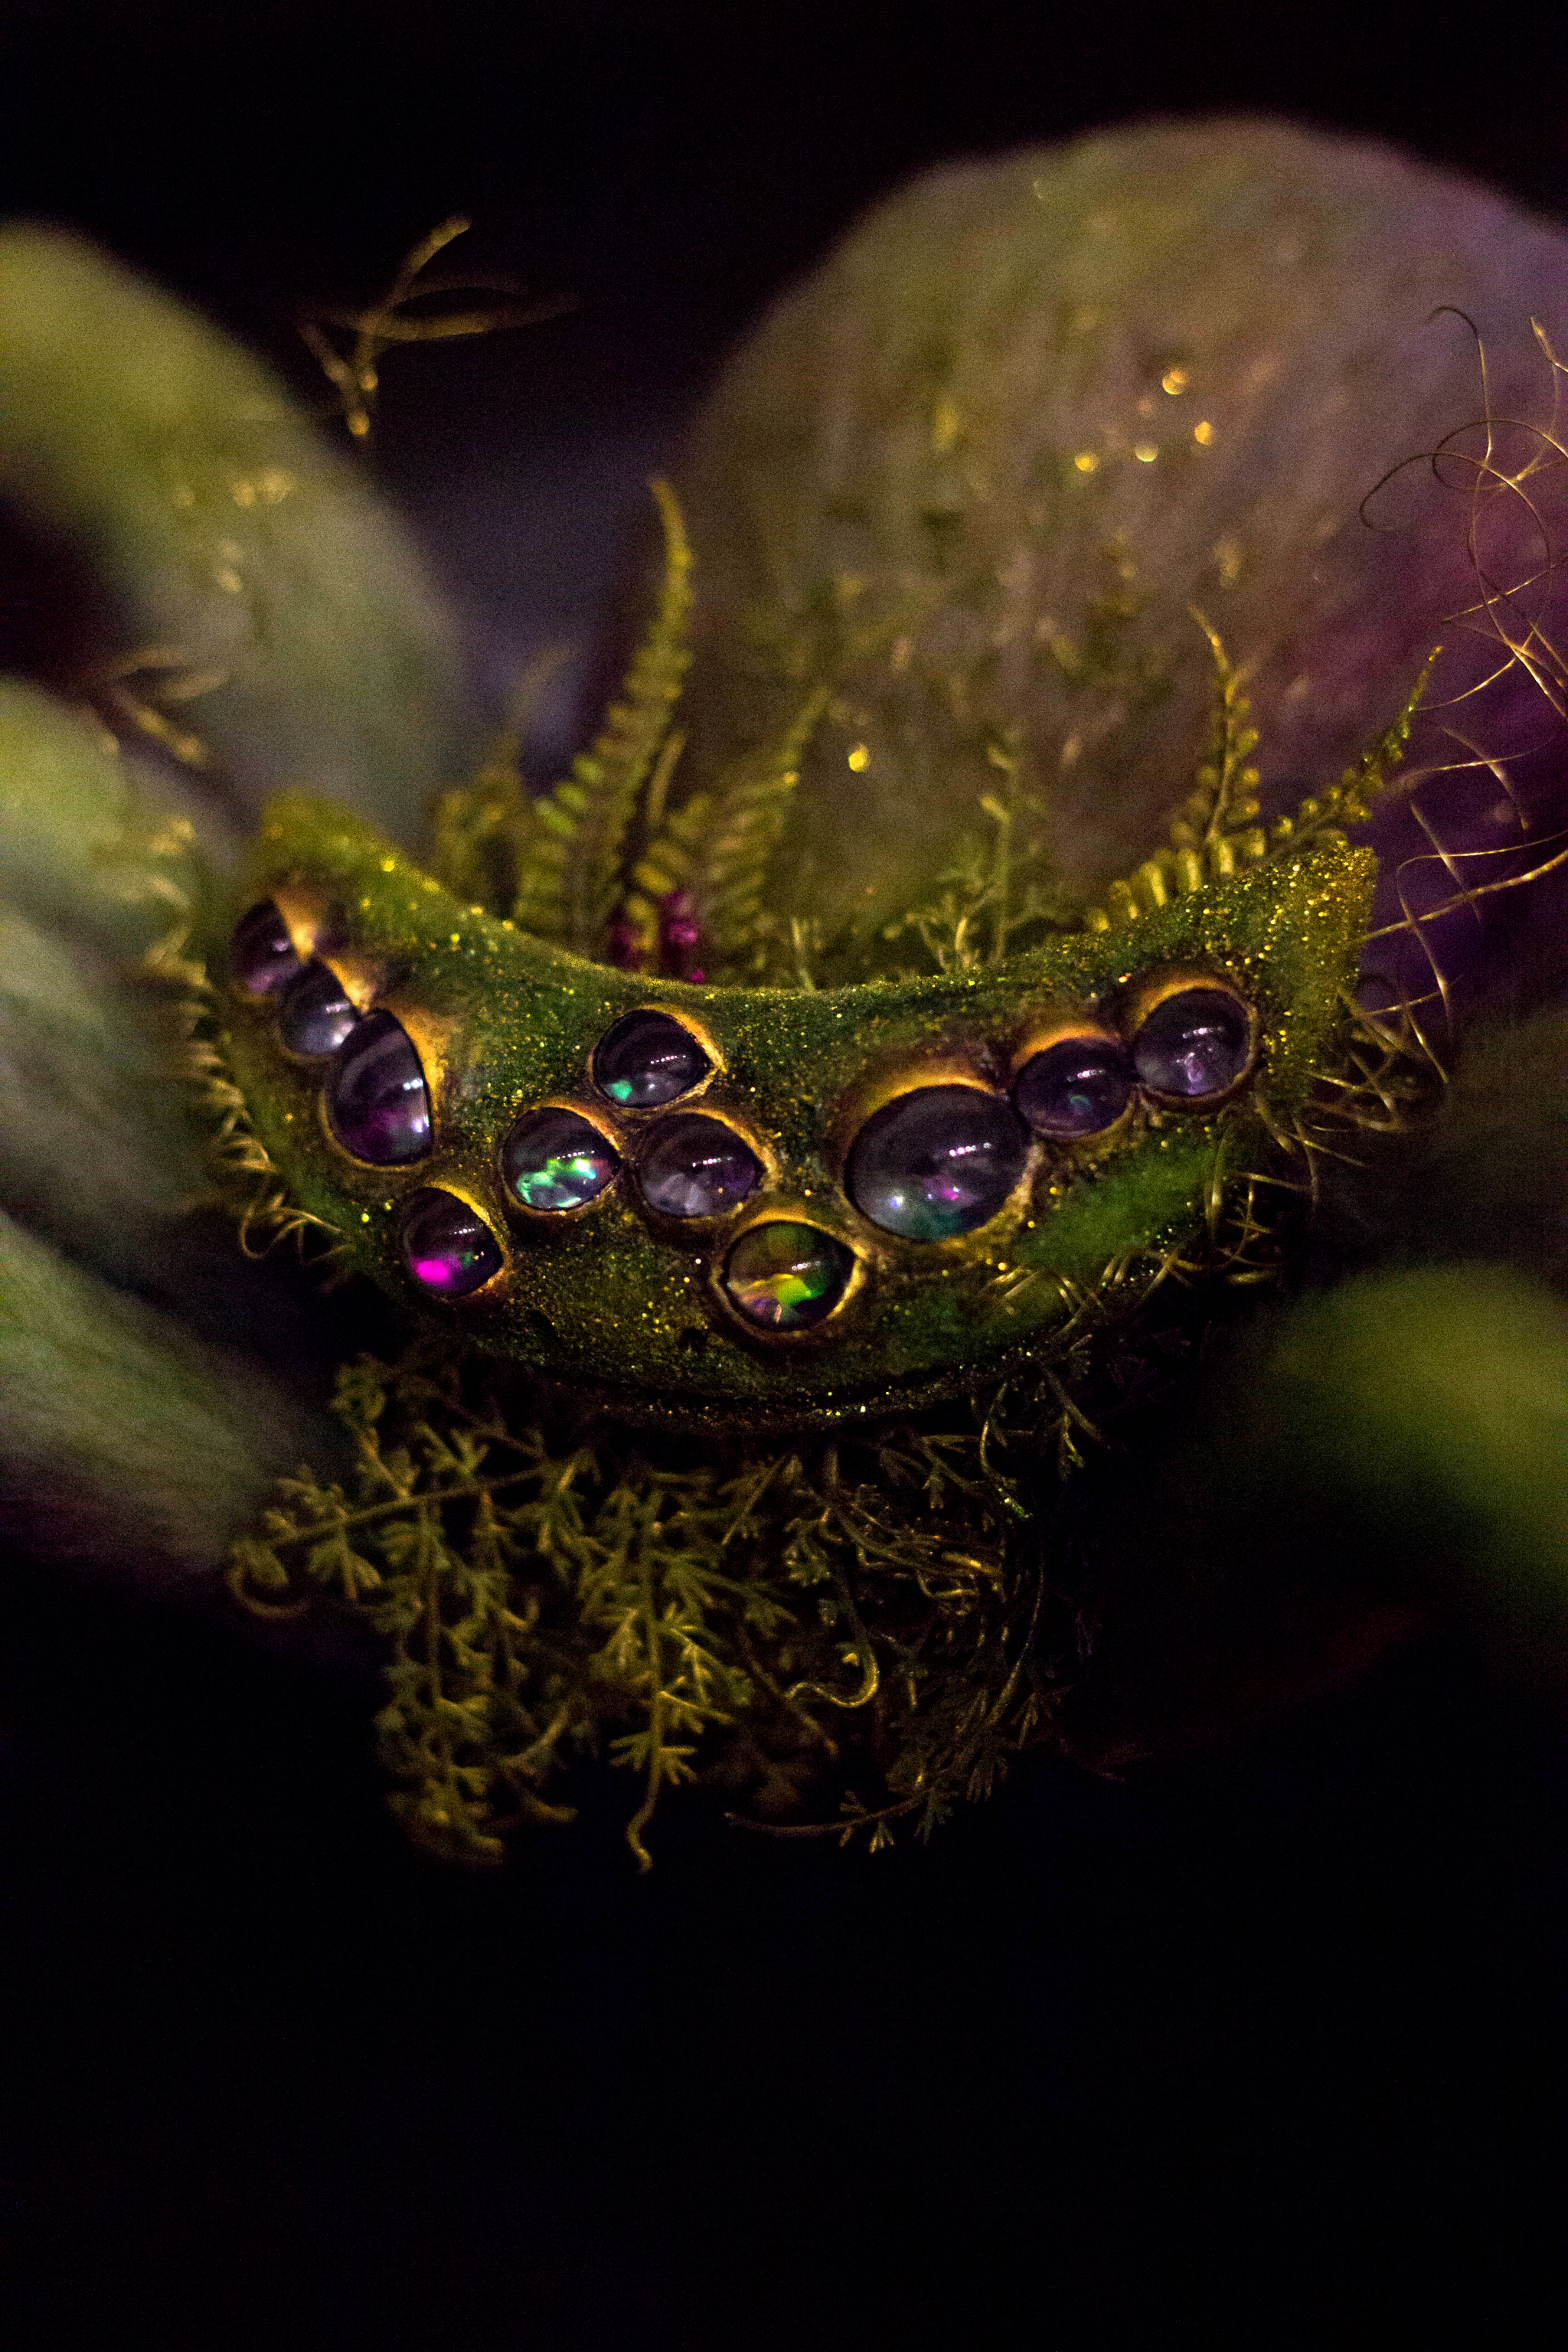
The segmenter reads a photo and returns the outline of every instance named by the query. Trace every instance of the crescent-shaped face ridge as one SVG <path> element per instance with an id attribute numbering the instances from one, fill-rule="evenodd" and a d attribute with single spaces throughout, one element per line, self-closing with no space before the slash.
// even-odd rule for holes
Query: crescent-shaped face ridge
<path id="1" fill-rule="evenodd" d="M 218 1038 L 258 1140 L 297 1205 L 334 1230 L 348 1262 L 458 1338 L 637 1417 L 759 1425 L 931 1402 L 1052 1349 L 1142 1296 L 1161 1270 L 1224 1255 L 1224 1202 L 1300 1129 L 1341 1032 L 1375 872 L 1372 855 L 1332 835 L 1104 928 L 1063 932 L 1025 953 L 964 971 L 825 989 L 709 986 L 645 977 L 584 960 L 458 900 L 357 818 L 294 792 L 270 803 L 237 903 Z"/>

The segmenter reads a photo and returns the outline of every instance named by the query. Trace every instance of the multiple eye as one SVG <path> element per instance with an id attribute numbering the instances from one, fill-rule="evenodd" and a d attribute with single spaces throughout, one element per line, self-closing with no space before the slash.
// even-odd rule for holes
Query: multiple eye
<path id="1" fill-rule="evenodd" d="M 867 1118 L 847 1151 L 844 1186 L 854 1207 L 872 1224 L 908 1242 L 941 1242 L 973 1231 L 998 1213 L 1024 1176 L 1034 1137 L 1065 1147 L 1107 1133 L 1141 1094 L 1158 1106 L 1200 1108 L 1226 1097 L 1250 1067 L 1255 1045 L 1249 1008 L 1225 986 L 1189 984 L 1159 998 L 1128 1040 L 1100 1033 L 1058 1038 L 1023 1062 L 1007 1097 L 963 1082 L 914 1087 Z M 327 963 L 300 958 L 278 908 L 270 900 L 252 908 L 236 927 L 229 975 L 243 994 L 275 1005 L 279 1041 L 296 1056 L 327 1063 L 322 1098 L 330 1130 L 351 1157 L 375 1166 L 407 1165 L 429 1152 L 434 1136 L 428 1087 L 416 1049 L 404 1026 L 386 1010 L 361 1014 Z M 590 1063 L 595 1089 L 621 1111 L 665 1113 L 643 1125 L 629 1167 L 645 1210 L 674 1223 L 723 1219 L 757 1192 L 767 1173 L 758 1154 L 726 1121 L 688 1105 L 715 1066 L 699 1039 L 671 1016 L 647 1009 L 617 1019 L 598 1042 Z M 853 1251 L 830 1233 L 795 1217 L 752 1223 L 730 1246 L 718 1280 L 734 1311 L 762 1331 L 804 1332 L 826 1318 L 846 1293 L 856 1267 Z M 549 1217 L 584 1210 L 615 1182 L 623 1153 L 593 1119 L 564 1105 L 524 1111 L 501 1145 L 500 1170 L 509 1199 L 524 1213 Z M 486 1219 L 454 1192 L 426 1185 L 404 1199 L 398 1225 L 406 1266 L 426 1290 L 451 1297 L 475 1291 L 501 1270 L 504 1254 Z"/>
<path id="2" fill-rule="evenodd" d="M 962 1083 L 923 1087 L 901 1095 L 873 1114 L 861 1128 L 848 1153 L 845 1185 L 854 1204 L 870 1223 L 906 1240 L 939 1241 L 971 1232 L 997 1213 L 1024 1175 L 1033 1134 L 1058 1144 L 1073 1144 L 1107 1132 L 1121 1119 L 1140 1089 L 1156 1104 L 1200 1108 L 1228 1095 L 1248 1067 L 1252 1055 L 1252 1020 L 1247 1005 L 1223 987 L 1192 986 L 1166 995 L 1145 1016 L 1130 1043 L 1100 1034 L 1058 1039 L 1026 1059 L 1013 1083 L 1010 1100 Z"/>
<path id="3" fill-rule="evenodd" d="M 286 1049 L 303 1059 L 329 1062 L 323 1094 L 331 1130 L 353 1157 L 377 1165 L 400 1165 L 422 1157 L 432 1146 L 432 1118 L 428 1089 L 416 1050 L 403 1025 L 384 1010 L 362 1016 L 330 967 L 319 960 L 300 960 L 276 905 L 264 901 L 242 918 L 231 943 L 229 971 L 236 987 L 252 999 L 275 1001 L 279 1035 Z"/>
<path id="4" fill-rule="evenodd" d="M 645 1128 L 629 1167 L 643 1206 L 658 1219 L 684 1223 L 721 1218 L 748 1200 L 764 1181 L 763 1163 L 744 1139 L 722 1119 L 679 1105 L 705 1082 L 714 1066 L 698 1039 L 668 1015 L 643 1010 L 614 1023 L 595 1048 L 590 1068 L 596 1091 L 622 1110 L 670 1112 Z M 741 1317 L 761 1328 L 787 1331 L 809 1329 L 836 1306 L 853 1272 L 853 1254 L 826 1231 L 795 1221 L 778 1220 L 753 1227 L 733 1244 L 719 1278 L 725 1295 Z M 510 1196 L 528 1212 L 550 1214 L 583 1209 L 608 1188 L 623 1165 L 618 1150 L 589 1118 L 566 1107 L 546 1107 L 520 1117 L 502 1145 L 500 1170 Z"/>

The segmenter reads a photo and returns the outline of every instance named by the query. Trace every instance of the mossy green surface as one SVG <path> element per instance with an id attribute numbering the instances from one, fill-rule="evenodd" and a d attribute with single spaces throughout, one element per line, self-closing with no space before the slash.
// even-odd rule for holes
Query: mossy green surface
<path id="1" fill-rule="evenodd" d="M 325 803 L 289 794 L 272 804 L 247 872 L 247 893 L 308 908 L 338 942 L 322 958 L 423 1041 L 433 1085 L 434 1149 L 395 1171 L 357 1164 L 333 1140 L 321 1111 L 321 1071 L 282 1054 L 270 1012 L 226 992 L 224 1042 L 259 1138 L 295 1199 L 343 1238 L 350 1261 L 417 1306 L 395 1237 L 400 1201 L 419 1185 L 449 1183 L 480 1206 L 508 1246 L 504 1271 L 472 1297 L 435 1307 L 444 1331 L 644 1412 L 764 1416 L 873 1404 L 883 1411 L 954 1391 L 1049 1338 L 1096 1286 L 1133 1298 L 1166 1261 L 1216 1237 L 1213 1200 L 1265 1168 L 1307 1110 L 1317 1074 L 1334 1048 L 1372 885 L 1372 858 L 1332 838 L 1106 929 L 1068 932 L 1021 956 L 960 972 L 820 991 L 693 987 L 592 964 L 458 903 L 368 829 Z M 1259 1065 L 1242 1094 L 1209 1114 L 1138 1109 L 1092 1157 L 1035 1148 L 1026 1179 L 988 1225 L 948 1243 L 900 1243 L 858 1215 L 842 1188 L 842 1153 L 860 1101 L 959 1068 L 994 1087 L 1035 1026 L 1060 1013 L 1111 1020 L 1142 982 L 1179 971 L 1230 981 L 1258 1010 Z M 617 1015 L 643 1004 L 686 1015 L 713 1045 L 720 1068 L 700 1100 L 764 1140 L 774 1165 L 740 1218 L 690 1240 L 652 1229 L 625 1176 L 585 1212 L 550 1223 L 509 1218 L 497 1155 L 515 1117 L 543 1102 L 578 1102 L 631 1153 L 651 1118 L 619 1115 L 590 1081 L 593 1047 Z M 843 1307 L 803 1345 L 752 1339 L 713 1295 L 731 1234 L 767 1213 L 803 1213 L 856 1249 L 862 1277 Z"/>

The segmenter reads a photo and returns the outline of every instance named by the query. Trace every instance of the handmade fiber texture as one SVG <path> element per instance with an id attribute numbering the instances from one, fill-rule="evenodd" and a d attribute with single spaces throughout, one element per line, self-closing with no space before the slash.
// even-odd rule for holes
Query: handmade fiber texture
<path id="1" fill-rule="evenodd" d="M 1146 129 L 932 175 L 878 211 L 732 362 L 653 505 L 660 536 L 623 689 L 566 778 L 540 789 L 508 740 L 481 759 L 447 625 L 395 522 L 256 363 L 84 247 L 24 230 L 0 243 L 0 482 L 96 569 L 117 655 L 80 682 L 92 718 L 21 685 L 5 691 L 8 903 L 5 1365 L 10 1506 L 36 1549 L 178 1573 L 219 1566 L 258 1612 L 347 1612 L 390 1645 L 381 1747 L 410 1832 L 444 1855 L 494 1861 L 510 1825 L 563 1820 L 561 1767 L 589 1750 L 637 1774 L 627 1834 L 639 1860 L 662 1791 L 696 1779 L 775 1835 L 928 1828 L 1034 1744 L 1106 1766 L 1203 1737 L 1343 1674 L 1432 1611 L 1547 1633 L 1568 1591 L 1568 1330 L 1562 1306 L 1563 1026 L 1479 1034 L 1459 1066 L 1450 1004 L 1480 936 L 1490 992 L 1551 963 L 1495 918 L 1553 890 L 1563 690 L 1551 599 L 1563 245 L 1496 200 L 1377 151 L 1265 124 Z M 324 1428 L 312 1376 L 332 1343 L 349 1355 Z M 175 788 L 125 756 L 151 740 L 185 772 Z"/>

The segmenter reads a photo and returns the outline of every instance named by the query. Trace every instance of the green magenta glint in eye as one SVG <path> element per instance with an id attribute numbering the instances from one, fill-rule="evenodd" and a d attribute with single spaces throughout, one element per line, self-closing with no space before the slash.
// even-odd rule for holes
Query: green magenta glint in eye
<path id="1" fill-rule="evenodd" d="M 712 1066 L 701 1045 L 679 1022 L 657 1011 L 641 1011 L 622 1017 L 605 1034 L 594 1054 L 594 1078 L 601 1092 L 622 1108 L 652 1108 L 674 1100 L 698 1085 Z"/>
<path id="2" fill-rule="evenodd" d="M 939 1241 L 968 1233 L 1000 1211 L 1025 1170 L 1028 1136 L 1011 1105 L 974 1087 L 952 1085 L 917 1089 L 892 1101 L 868 1119 L 852 1146 L 846 1174 L 847 1193 L 862 1214 L 886 1231 L 914 1241 Z"/>
<path id="3" fill-rule="evenodd" d="M 559 1212 L 581 1208 L 605 1190 L 615 1175 L 619 1161 L 612 1145 L 589 1121 L 564 1108 L 546 1108 L 523 1115 L 512 1128 L 501 1153 L 502 1176 L 509 1191 L 521 1204 L 534 1211 Z"/>
<path id="4" fill-rule="evenodd" d="M 405 1262 L 414 1276 L 427 1290 L 443 1296 L 462 1296 L 477 1288 L 500 1270 L 501 1254 L 487 1224 L 468 1204 L 443 1188 L 421 1188 L 405 1202 L 401 1219 L 401 1235 Z"/>
<path id="5" fill-rule="evenodd" d="M 737 1240 L 726 1265 L 722 1283 L 729 1298 L 745 1318 L 760 1328 L 786 1333 L 809 1329 L 830 1315 L 846 1289 L 854 1264 L 853 1254 L 831 1234 L 802 1222 L 779 1220 L 752 1227 Z"/>

